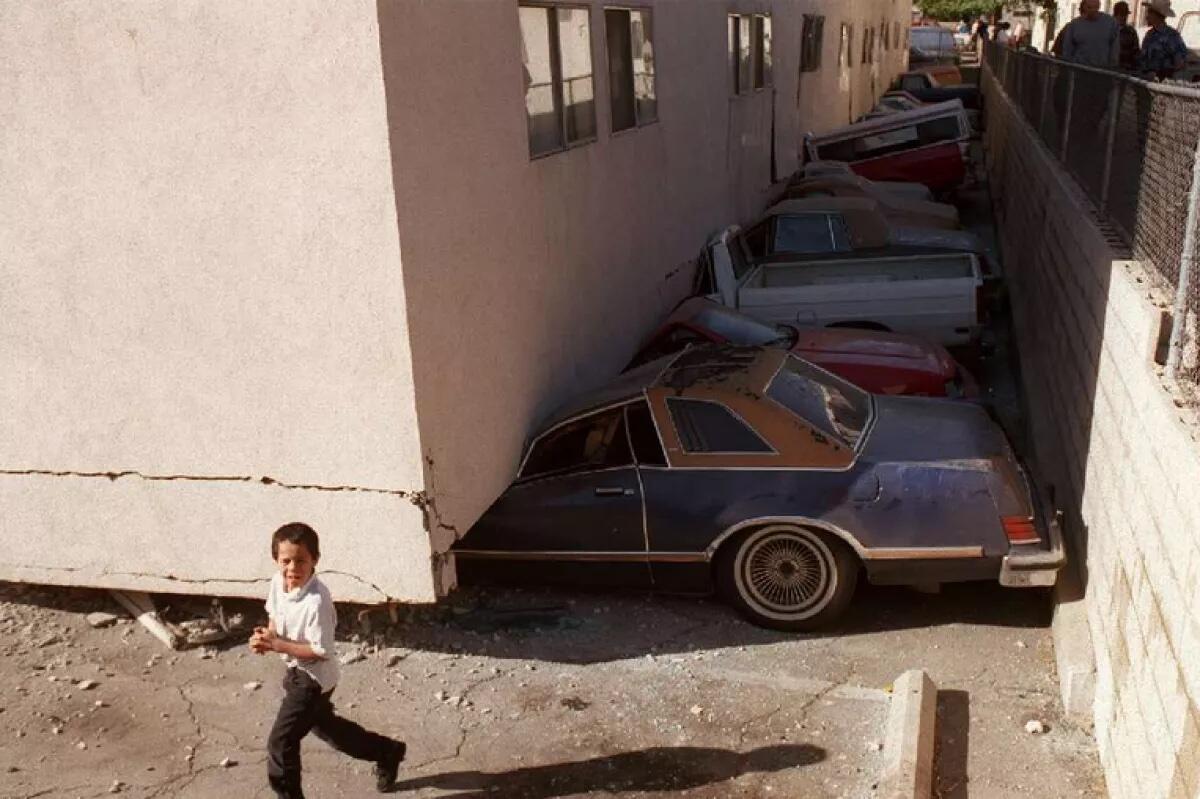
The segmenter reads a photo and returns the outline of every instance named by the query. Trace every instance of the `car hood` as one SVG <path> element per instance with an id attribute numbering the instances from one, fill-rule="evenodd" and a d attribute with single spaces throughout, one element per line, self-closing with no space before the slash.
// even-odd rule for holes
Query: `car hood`
<path id="1" fill-rule="evenodd" d="M 1011 460 L 1012 454 L 1004 433 L 983 408 L 975 404 L 919 397 L 898 397 L 875 395 L 875 417 L 870 433 L 860 453 L 863 457 L 876 462 L 917 462 L 990 460 L 998 457 Z"/>
<path id="2" fill-rule="evenodd" d="M 914 227 L 893 227 L 889 233 L 889 243 L 897 245 L 966 251 L 980 254 L 984 254 L 984 245 L 979 237 L 969 231 Z"/>

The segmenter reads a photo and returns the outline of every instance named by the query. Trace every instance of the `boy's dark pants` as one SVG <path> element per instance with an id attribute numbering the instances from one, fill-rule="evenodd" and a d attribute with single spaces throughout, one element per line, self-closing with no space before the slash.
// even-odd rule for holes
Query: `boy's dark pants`
<path id="1" fill-rule="evenodd" d="M 284 799 L 302 799 L 300 742 L 309 731 L 337 750 L 361 760 L 379 762 L 391 752 L 394 742 L 390 739 L 367 730 L 357 724 L 336 715 L 331 700 L 332 690 L 322 694 L 321 685 L 300 668 L 288 668 L 283 684 L 285 695 L 268 739 L 268 780 L 277 795 Z"/>

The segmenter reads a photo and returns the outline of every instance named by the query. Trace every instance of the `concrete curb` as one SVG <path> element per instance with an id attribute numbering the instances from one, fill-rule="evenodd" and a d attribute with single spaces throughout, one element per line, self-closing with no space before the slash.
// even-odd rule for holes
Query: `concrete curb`
<path id="1" fill-rule="evenodd" d="M 914 669 L 905 672 L 895 680 L 886 723 L 883 772 L 878 796 L 882 799 L 929 799 L 932 794 L 937 688 L 924 670 Z"/>

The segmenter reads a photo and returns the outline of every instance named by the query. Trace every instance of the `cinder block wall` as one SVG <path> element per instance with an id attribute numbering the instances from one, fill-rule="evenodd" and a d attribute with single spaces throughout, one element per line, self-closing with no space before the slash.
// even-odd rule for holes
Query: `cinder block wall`
<path id="1" fill-rule="evenodd" d="M 1089 704 L 1110 793 L 1118 798 L 1196 797 L 1200 791 L 1200 504 L 1200 450 L 1166 391 L 1154 361 L 1165 306 L 1152 298 L 1136 263 L 1119 260 L 1073 183 L 990 77 L 986 75 L 989 168 L 1013 307 L 1036 460 L 1043 478 L 1056 486 L 1058 506 L 1063 507 L 1087 623 L 1056 626 L 1060 650 L 1081 648 L 1077 641 L 1087 639 L 1095 670 L 1094 695 Z"/>

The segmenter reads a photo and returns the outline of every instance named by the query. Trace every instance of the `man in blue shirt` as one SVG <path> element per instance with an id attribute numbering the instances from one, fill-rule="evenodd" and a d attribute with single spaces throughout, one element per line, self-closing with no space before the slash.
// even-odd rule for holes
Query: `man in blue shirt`
<path id="1" fill-rule="evenodd" d="M 1179 32 L 1166 24 L 1166 18 L 1176 16 L 1169 0 L 1151 0 L 1145 7 L 1147 21 L 1150 27 L 1143 40 L 1141 51 L 1138 61 L 1138 70 L 1155 76 L 1161 80 L 1169 79 L 1184 66 L 1188 54 L 1188 50 Z"/>

